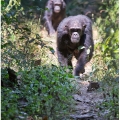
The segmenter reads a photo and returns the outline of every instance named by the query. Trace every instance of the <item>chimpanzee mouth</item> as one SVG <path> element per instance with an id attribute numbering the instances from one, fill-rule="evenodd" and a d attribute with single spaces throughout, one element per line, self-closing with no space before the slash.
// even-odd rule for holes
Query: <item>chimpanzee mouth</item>
<path id="1" fill-rule="evenodd" d="M 61 10 L 56 10 L 55 13 L 59 13 L 60 11 Z"/>
<path id="2" fill-rule="evenodd" d="M 71 42 L 73 43 L 77 43 L 81 40 L 75 38 L 71 38 Z"/>

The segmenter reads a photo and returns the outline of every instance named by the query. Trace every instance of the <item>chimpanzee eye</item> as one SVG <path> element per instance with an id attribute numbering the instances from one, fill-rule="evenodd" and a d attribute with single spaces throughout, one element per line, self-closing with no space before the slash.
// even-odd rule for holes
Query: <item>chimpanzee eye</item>
<path id="1" fill-rule="evenodd" d="M 76 32 L 80 33 L 82 31 L 80 29 L 76 29 Z"/>
<path id="2" fill-rule="evenodd" d="M 81 32 L 81 30 L 79 29 L 70 29 L 71 34 L 73 32 Z"/>
<path id="3" fill-rule="evenodd" d="M 76 31 L 74 30 L 76 29 L 71 29 L 70 31 L 71 33 Z"/>
<path id="4" fill-rule="evenodd" d="M 56 2 L 55 6 L 60 6 L 62 4 L 57 4 Z"/>

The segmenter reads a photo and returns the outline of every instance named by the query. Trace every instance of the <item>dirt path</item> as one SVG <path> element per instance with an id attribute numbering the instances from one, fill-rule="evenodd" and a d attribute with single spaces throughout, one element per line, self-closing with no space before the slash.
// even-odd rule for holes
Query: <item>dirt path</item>
<path id="1" fill-rule="evenodd" d="M 79 92 L 73 95 L 73 96 L 76 103 L 75 108 L 75 113 L 71 115 L 71 118 L 73 118 L 73 120 L 105 120 L 100 116 L 97 115 L 100 114 L 101 114 L 98 108 L 97 109 L 97 104 L 102 102 L 103 100 L 103 94 L 95 90 L 93 91 L 87 91 L 88 89 L 89 83 L 86 79 L 86 81 L 78 81 L 78 83 L 80 87 L 79 91 L 77 91 Z"/>
<path id="2" fill-rule="evenodd" d="M 71 115 L 71 118 L 74 120 L 105 120 L 102 116 L 105 116 L 103 115 L 102 115 L 101 111 L 97 108 L 97 105 L 102 102 L 103 102 L 104 98 L 103 97 L 103 93 L 102 93 L 99 91 L 95 89 L 96 90 L 92 90 L 92 88 L 88 89 L 88 86 L 91 87 L 91 83 L 88 81 L 93 81 L 88 78 L 90 77 L 86 77 L 84 76 L 89 76 L 89 74 L 92 70 L 92 59 L 90 62 L 86 64 L 85 69 L 85 73 L 79 77 L 81 77 L 81 80 L 77 80 L 78 86 L 79 86 L 78 91 L 77 93 L 73 95 L 73 97 L 75 101 L 76 105 L 75 103 L 75 113 Z M 93 33 L 94 45 L 98 40 L 99 42 L 99 37 L 97 31 L 95 27 L 93 27 Z M 96 83 L 96 85 L 94 87 L 98 85 Z"/>
<path id="3" fill-rule="evenodd" d="M 89 76 L 89 73 L 93 70 L 91 69 L 92 63 L 92 59 L 90 62 L 86 64 L 85 69 L 86 72 L 82 75 L 80 76 L 81 78 L 81 80 L 77 80 L 78 86 L 79 86 L 78 91 L 78 92 L 73 95 L 74 101 L 75 99 L 75 104 L 74 113 L 70 115 L 71 119 L 72 120 L 106 120 L 104 119 L 100 116 L 99 118 L 98 113 L 101 114 L 98 108 L 97 109 L 97 104 L 102 102 L 103 100 L 103 94 L 96 90 L 92 91 L 88 91 L 89 81 L 92 81 L 88 79 L 90 77 L 85 78 L 85 76 Z M 45 30 L 41 32 L 41 33 L 43 40 L 48 41 L 49 41 L 49 46 L 51 46 L 54 50 L 55 52 L 56 50 L 56 34 L 55 34 L 51 37 L 48 36 L 46 31 Z M 58 64 L 57 61 L 57 60 L 56 51 L 54 55 L 50 53 L 49 57 L 51 58 L 49 60 L 54 64 Z M 99 39 L 98 36 L 97 30 L 94 27 L 93 30 L 93 38 L 95 42 Z M 75 65 L 76 61 L 77 60 L 73 59 L 73 65 Z"/>

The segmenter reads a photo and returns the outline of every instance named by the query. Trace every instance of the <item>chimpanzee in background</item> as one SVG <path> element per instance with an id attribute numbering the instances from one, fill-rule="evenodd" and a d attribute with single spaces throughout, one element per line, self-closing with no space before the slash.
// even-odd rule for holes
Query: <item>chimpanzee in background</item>
<path id="1" fill-rule="evenodd" d="M 49 35 L 50 35 L 54 34 L 60 22 L 64 19 L 65 15 L 66 4 L 65 4 L 64 0 L 48 0 L 46 7 L 47 8 L 49 9 L 47 11 L 46 9 L 44 15 L 43 19 L 45 22 L 45 26 L 47 30 Z"/>
<path id="2" fill-rule="evenodd" d="M 92 33 L 92 23 L 90 19 L 87 16 L 83 15 L 79 15 L 75 16 L 71 16 L 62 20 L 62 21 L 59 25 L 57 29 L 57 50 L 58 60 L 61 66 L 68 66 L 68 65 L 72 66 L 72 62 L 71 61 L 73 54 L 77 60 L 77 62 L 76 66 L 74 70 L 74 74 L 75 76 L 79 76 L 80 73 L 84 73 L 85 71 L 84 67 L 87 62 L 92 58 L 94 47 Z"/>

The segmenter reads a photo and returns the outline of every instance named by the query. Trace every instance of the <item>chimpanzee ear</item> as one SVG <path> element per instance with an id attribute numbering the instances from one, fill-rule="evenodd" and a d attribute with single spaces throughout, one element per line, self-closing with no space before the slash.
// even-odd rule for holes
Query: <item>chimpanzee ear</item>
<path id="1" fill-rule="evenodd" d="M 64 28 L 64 30 L 68 30 L 68 25 L 65 25 Z"/>
<path id="2" fill-rule="evenodd" d="M 53 4 L 53 0 L 50 0 L 50 4 Z"/>
<path id="3" fill-rule="evenodd" d="M 62 7 L 65 8 L 66 8 L 66 2 L 65 4 L 64 0 L 61 0 L 62 4 Z"/>
<path id="4" fill-rule="evenodd" d="M 68 25 L 65 25 L 63 29 L 63 33 L 66 34 L 68 34 Z"/>
<path id="5" fill-rule="evenodd" d="M 86 28 L 86 24 L 83 24 L 83 27 Z"/>

